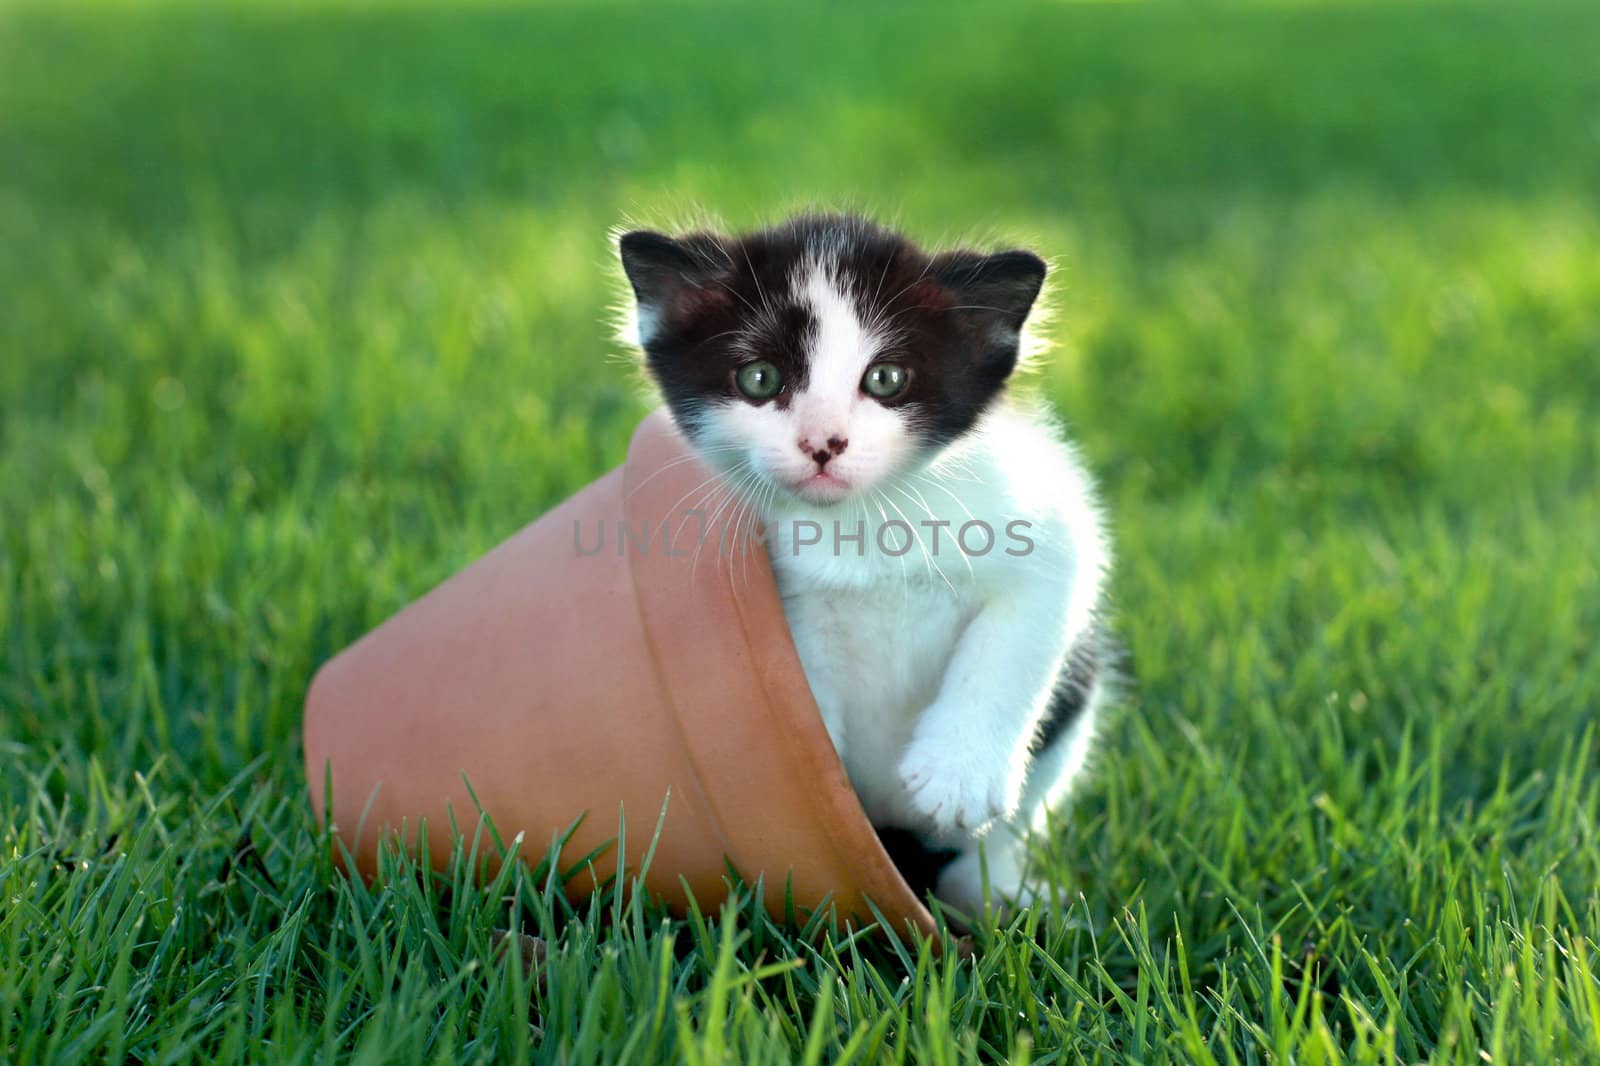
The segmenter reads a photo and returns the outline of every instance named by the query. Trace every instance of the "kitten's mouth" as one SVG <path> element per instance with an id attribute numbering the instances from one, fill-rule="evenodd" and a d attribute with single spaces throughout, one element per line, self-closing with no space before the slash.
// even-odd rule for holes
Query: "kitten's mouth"
<path id="1" fill-rule="evenodd" d="M 790 484 L 791 490 L 801 497 L 814 502 L 827 503 L 839 500 L 850 491 L 851 486 L 848 481 L 824 470 L 820 470 L 813 474 Z"/>

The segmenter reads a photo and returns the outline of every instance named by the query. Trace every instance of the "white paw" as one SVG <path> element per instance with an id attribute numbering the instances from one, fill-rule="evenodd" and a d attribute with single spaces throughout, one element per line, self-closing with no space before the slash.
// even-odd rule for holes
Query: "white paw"
<path id="1" fill-rule="evenodd" d="M 919 739 L 913 741 L 900 762 L 899 774 L 914 809 L 926 817 L 932 828 L 939 831 L 961 830 L 974 831 L 1013 813 L 1020 802 L 1020 785 L 1011 783 L 1008 765 L 996 769 L 969 749 L 953 744 Z"/>

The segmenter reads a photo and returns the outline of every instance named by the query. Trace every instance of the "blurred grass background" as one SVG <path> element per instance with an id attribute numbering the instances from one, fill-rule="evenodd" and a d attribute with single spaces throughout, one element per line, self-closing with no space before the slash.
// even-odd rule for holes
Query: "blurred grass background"
<path id="1" fill-rule="evenodd" d="M 1594 723 L 1600 702 L 1600 9 L 1586 5 L 958 6 L 540 5 L 244 1 L 221 4 L 0 5 L 0 1060 L 346 1057 L 374 1061 L 996 1059 L 1181 1061 L 1600 1060 L 1600 852 Z M 1022 241 L 1052 257 L 1055 357 L 1038 377 L 1103 477 L 1122 556 L 1115 586 L 1136 682 L 1100 767 L 1051 850 L 1066 891 L 1062 909 L 980 931 L 970 960 L 796 943 L 747 914 L 665 925 L 647 909 L 567 911 L 521 873 L 498 893 L 402 875 L 371 890 L 333 878 L 303 806 L 297 716 L 309 672 L 347 641 L 618 461 L 646 398 L 609 338 L 609 227 L 715 215 L 748 226 L 806 204 L 864 209 L 931 241 Z M 527 987 L 486 945 L 509 920 L 549 938 L 554 961 L 530 1013 Z M 760 961 L 794 956 L 801 969 L 756 975 Z"/>

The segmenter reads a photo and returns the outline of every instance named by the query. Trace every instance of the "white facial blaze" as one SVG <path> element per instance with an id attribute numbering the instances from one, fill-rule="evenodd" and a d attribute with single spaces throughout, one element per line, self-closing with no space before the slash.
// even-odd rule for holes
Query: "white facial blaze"
<path id="1" fill-rule="evenodd" d="M 807 262 L 803 275 L 795 280 L 795 290 L 808 305 L 816 325 L 815 341 L 809 353 L 808 377 L 804 391 L 797 396 L 792 407 L 799 436 L 820 441 L 831 436 L 848 439 L 852 412 L 859 399 L 859 383 L 877 348 L 879 340 L 864 328 L 852 301 L 844 294 L 822 262 Z"/>

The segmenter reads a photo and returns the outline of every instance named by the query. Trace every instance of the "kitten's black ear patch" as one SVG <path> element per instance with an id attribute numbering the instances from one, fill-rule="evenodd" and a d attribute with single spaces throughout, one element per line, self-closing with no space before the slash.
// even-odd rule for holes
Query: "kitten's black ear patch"
<path id="1" fill-rule="evenodd" d="M 639 230 L 624 234 L 619 241 L 619 253 L 623 267 L 635 295 L 642 306 L 655 307 L 669 302 L 675 293 L 685 288 L 701 284 L 723 271 L 727 254 L 714 239 L 703 235 L 693 235 L 677 239 L 653 231 Z"/>
<path id="2" fill-rule="evenodd" d="M 1048 266 L 1039 256 L 1025 250 L 1013 250 L 989 255 L 967 252 L 952 252 L 937 256 L 933 262 L 932 274 L 957 296 L 957 308 L 998 315 L 1013 330 L 1020 329 L 1042 287 Z"/>

